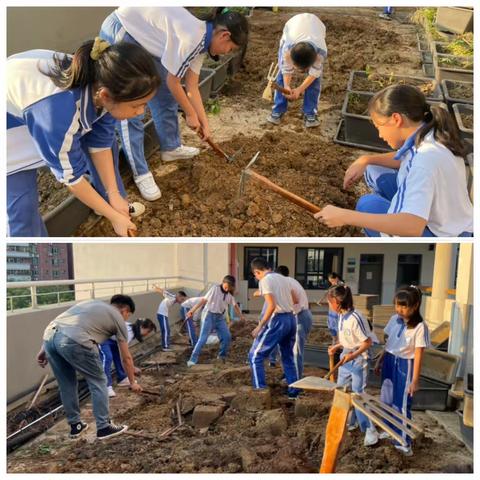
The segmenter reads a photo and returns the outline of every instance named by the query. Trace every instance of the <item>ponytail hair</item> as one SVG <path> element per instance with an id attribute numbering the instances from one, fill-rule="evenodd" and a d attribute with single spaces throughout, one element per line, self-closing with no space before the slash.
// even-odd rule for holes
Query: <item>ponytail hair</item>
<path id="1" fill-rule="evenodd" d="M 427 101 L 425 95 L 417 88 L 410 85 L 396 84 L 385 88 L 373 96 L 369 102 L 368 111 L 387 117 L 391 116 L 395 112 L 403 115 L 414 122 L 423 122 L 424 124 L 417 132 L 414 145 L 418 148 L 427 133 L 433 129 L 434 139 L 446 147 L 456 156 L 464 157 L 468 151 L 461 139 L 459 130 L 455 122 L 449 113 L 439 105 L 430 105 Z"/>
<path id="2" fill-rule="evenodd" d="M 329 289 L 327 294 L 328 298 L 335 298 L 339 303 L 342 310 L 350 311 L 354 309 L 353 298 L 351 290 L 348 286 L 344 285 L 335 285 Z"/>
<path id="3" fill-rule="evenodd" d="M 202 20 L 213 23 L 213 28 L 222 27 L 231 33 L 231 41 L 239 47 L 247 46 L 249 33 L 249 27 L 247 19 L 242 13 L 233 10 L 227 7 L 214 7 L 208 14 L 200 17 Z"/>
<path id="4" fill-rule="evenodd" d="M 407 287 L 402 288 L 397 291 L 394 298 L 394 304 L 397 305 L 409 308 L 413 308 L 415 309 L 413 313 L 409 319 L 407 323 L 407 327 L 413 328 L 423 321 L 423 318 L 420 313 L 420 308 L 422 300 L 422 291 L 416 286 L 412 285 Z"/>
<path id="5" fill-rule="evenodd" d="M 64 90 L 68 90 L 76 88 L 83 88 L 89 85 L 99 88 L 103 87 L 107 89 L 112 100 L 116 102 L 131 101 L 146 97 L 155 91 L 161 83 L 152 56 L 142 47 L 133 43 L 122 42 L 109 46 L 103 45 L 98 52 L 99 39 L 87 41 L 78 48 L 73 55 L 55 53 L 53 57 L 53 64 L 48 71 L 41 72 L 50 77 L 55 85 Z"/>

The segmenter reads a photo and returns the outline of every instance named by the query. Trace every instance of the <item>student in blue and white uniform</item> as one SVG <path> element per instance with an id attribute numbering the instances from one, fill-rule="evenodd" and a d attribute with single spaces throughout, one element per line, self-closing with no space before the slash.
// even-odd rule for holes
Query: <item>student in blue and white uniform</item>
<path id="1" fill-rule="evenodd" d="M 385 334 L 388 336 L 383 354 L 378 360 L 375 370 L 377 374 L 383 361 L 382 371 L 381 401 L 397 410 L 408 418 L 412 418 L 411 409 L 413 396 L 419 388 L 420 376 L 422 361 L 425 348 L 430 348 L 430 341 L 429 330 L 420 313 L 422 295 L 418 287 L 410 286 L 396 292 L 394 300 L 396 314 L 391 317 L 384 330 Z M 413 454 L 411 447 L 411 438 L 394 426 L 389 425 L 405 439 L 409 446 L 405 447 L 394 441 L 394 447 L 409 457 Z M 386 432 L 381 432 L 380 438 L 389 438 Z"/>
<path id="2" fill-rule="evenodd" d="M 274 106 L 267 121 L 275 125 L 280 124 L 281 118 L 286 112 L 288 108 L 288 100 L 297 100 L 304 94 L 303 111 L 306 127 L 317 127 L 319 123 L 317 116 L 317 108 L 320 95 L 323 67 L 327 57 L 327 48 L 325 40 L 326 30 L 325 25 L 316 15 L 309 13 L 297 14 L 286 22 L 280 42 L 278 57 L 279 72 L 275 82 L 290 91 L 290 95 L 285 95 L 276 90 L 274 97 Z M 296 70 L 303 72 L 309 72 L 301 84 L 295 88 L 291 87 L 292 76 Z"/>
<path id="3" fill-rule="evenodd" d="M 404 236 L 452 237 L 473 235 L 473 207 L 468 194 L 464 158 L 466 151 L 465 145 L 460 138 L 458 129 L 449 113 L 440 106 L 430 106 L 420 89 L 407 85 L 393 85 L 377 93 L 370 101 L 369 110 L 372 120 L 380 135 L 396 152 L 360 156 L 345 172 L 344 188 L 350 187 L 364 175 L 367 184 L 374 192 L 360 197 L 355 211 L 327 205 L 314 217 L 330 227 L 349 225 L 363 228 L 367 236 L 393 235 Z"/>
<path id="4" fill-rule="evenodd" d="M 156 95 L 149 103 L 149 107 L 160 143 L 162 161 L 169 161 L 191 158 L 199 154 L 199 149 L 181 145 L 178 117 L 178 105 L 183 109 L 187 126 L 202 134 L 203 139 L 210 137 L 209 125 L 199 90 L 199 77 L 204 57 L 208 54 L 215 58 L 245 45 L 248 39 L 248 24 L 246 18 L 239 13 L 214 9 L 211 15 L 205 20 L 199 20 L 183 7 L 120 7 L 105 20 L 101 28 L 100 36 L 111 43 L 122 41 L 140 44 L 153 55 L 162 83 Z M 148 167 L 144 153 L 144 134 L 142 116 L 121 122 L 119 129 L 123 145 L 138 188 L 145 199 L 151 201 L 160 198 L 161 193 Z M 182 80 L 185 84 L 185 91 L 182 85 Z"/>
<path id="5" fill-rule="evenodd" d="M 137 229 L 130 219 L 129 206 L 118 169 L 118 155 L 115 134 L 115 121 L 139 115 L 154 95 L 159 84 L 159 79 L 151 55 L 140 46 L 123 43 L 112 46 L 98 38 L 94 41 L 85 42 L 73 55 L 61 54 L 46 50 L 32 50 L 11 56 L 6 61 L 7 117 L 7 200 L 8 234 L 12 236 L 34 237 L 48 235 L 39 210 L 37 184 L 37 169 L 46 164 L 58 181 L 65 185 L 73 195 L 97 212 L 109 219 L 118 235 L 127 236 L 127 229 Z M 87 174 L 91 176 L 92 186 L 87 179 Z"/>
<path id="6" fill-rule="evenodd" d="M 180 309 L 181 318 L 185 323 L 191 346 L 194 347 L 198 339 L 195 326 L 195 322 L 200 320 L 202 310 L 200 309 L 195 312 L 195 317 L 187 317 L 187 313 L 204 298 L 202 297 L 190 297 L 181 304 L 181 311 Z"/>
<path id="7" fill-rule="evenodd" d="M 169 310 L 175 303 L 181 304 L 188 298 L 185 292 L 180 290 L 175 294 L 172 293 L 155 285 L 154 289 L 157 293 L 162 294 L 164 298 L 159 305 L 157 312 L 157 319 L 160 327 L 161 337 L 161 342 L 162 350 L 166 352 L 171 351 L 170 346 L 170 339 Z"/>
<path id="8" fill-rule="evenodd" d="M 206 294 L 186 315 L 186 319 L 193 318 L 196 312 L 204 308 L 206 312 L 202 322 L 199 336 L 187 365 L 191 367 L 197 364 L 202 349 L 206 342 L 211 331 L 215 328 L 220 341 L 220 350 L 217 358 L 224 362 L 226 358 L 231 340 L 231 335 L 226 323 L 225 312 L 229 305 L 233 306 L 237 314 L 243 322 L 245 319 L 233 296 L 236 282 L 234 277 L 230 275 L 226 275 L 223 279 L 221 284 L 213 285 Z"/>
<path id="9" fill-rule="evenodd" d="M 351 383 L 352 392 L 363 393 L 367 382 L 369 349 L 374 342 L 378 344 L 378 339 L 371 329 L 367 321 L 354 309 L 352 293 L 348 286 L 338 285 L 329 289 L 328 300 L 330 308 L 339 313 L 339 338 L 338 343 L 329 347 L 328 351 L 329 355 L 335 354 L 338 350 L 343 349 L 340 357 L 341 365 L 338 371 L 337 386 L 343 386 Z M 364 442 L 365 447 L 378 443 L 378 434 L 375 427 L 363 413 L 355 409 L 352 412 L 349 424 L 349 430 L 356 428 L 357 420 L 362 432 L 366 432 Z"/>
<path id="10" fill-rule="evenodd" d="M 105 374 L 107 378 L 108 397 L 112 397 L 116 396 L 113 386 L 112 372 L 111 368 L 113 363 L 115 367 L 118 387 L 130 387 L 130 382 L 123 366 L 116 337 L 115 335 L 99 345 L 100 356 Z M 156 331 L 156 326 L 149 318 L 139 319 L 133 324 L 126 322 L 128 336 L 127 337 L 127 343 L 129 344 L 135 339 L 140 342 L 143 342 L 144 338 L 153 331 Z M 134 366 L 135 374 L 138 375 L 140 370 Z"/>
<path id="11" fill-rule="evenodd" d="M 277 267 L 276 272 L 287 278 L 294 298 L 294 311 L 297 321 L 296 335 L 293 353 L 294 353 L 294 363 L 297 371 L 297 375 L 300 380 L 303 376 L 303 366 L 304 350 L 307 339 L 312 327 L 313 319 L 309 304 L 307 293 L 299 282 L 294 278 L 289 276 L 289 270 L 287 266 L 282 265 Z"/>
<path id="12" fill-rule="evenodd" d="M 254 341 L 249 352 L 249 361 L 252 373 L 252 384 L 255 389 L 262 389 L 267 388 L 264 365 L 264 361 L 279 344 L 283 369 L 288 386 L 299 379 L 294 359 L 294 347 L 296 339 L 297 325 L 294 309 L 295 301 L 290 283 L 283 275 L 273 272 L 263 257 L 257 257 L 251 263 L 251 271 L 259 282 L 259 290 L 267 305 L 263 316 L 258 325 L 252 332 Z M 288 387 L 288 397 L 294 399 L 298 397 L 299 389 Z"/>
<path id="13" fill-rule="evenodd" d="M 327 320 L 328 328 L 332 337 L 332 343 L 335 344 L 338 342 L 338 324 L 339 316 L 337 312 L 332 310 L 329 307 Z M 341 285 L 345 285 L 345 283 L 340 276 L 336 272 L 332 272 L 328 274 L 328 280 L 331 286 Z"/>

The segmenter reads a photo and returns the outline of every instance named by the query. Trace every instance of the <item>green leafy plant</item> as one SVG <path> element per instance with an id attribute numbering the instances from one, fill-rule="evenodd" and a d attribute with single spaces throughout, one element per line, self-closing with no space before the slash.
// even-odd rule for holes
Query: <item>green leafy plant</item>
<path id="1" fill-rule="evenodd" d="M 205 106 L 208 113 L 215 115 L 219 114 L 221 110 L 220 104 L 218 99 L 208 99 Z"/>
<path id="2" fill-rule="evenodd" d="M 39 455 L 48 455 L 53 452 L 52 451 L 51 446 L 47 444 L 42 444 L 38 446 L 37 451 Z"/>

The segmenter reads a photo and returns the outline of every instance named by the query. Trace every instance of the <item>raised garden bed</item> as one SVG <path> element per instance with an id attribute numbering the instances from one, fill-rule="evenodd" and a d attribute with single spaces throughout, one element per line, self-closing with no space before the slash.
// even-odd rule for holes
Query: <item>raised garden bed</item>
<path id="1" fill-rule="evenodd" d="M 450 110 L 453 111 L 453 104 L 457 103 L 461 103 L 473 105 L 473 94 L 474 92 L 473 83 L 469 82 L 463 82 L 448 80 L 442 80 L 441 84 L 445 99 L 448 105 Z"/>
<path id="2" fill-rule="evenodd" d="M 435 77 L 439 83 L 440 82 L 445 79 L 450 80 L 473 82 L 473 57 L 460 57 L 452 55 L 442 54 L 434 54 L 433 58 L 435 71 Z"/>
<path id="3" fill-rule="evenodd" d="M 440 7 L 437 9 L 436 24 L 437 29 L 459 34 L 473 31 L 473 8 L 455 7 Z"/>
<path id="4" fill-rule="evenodd" d="M 437 54 L 452 55 L 462 57 L 473 57 L 473 48 L 461 38 L 457 38 L 457 39 L 451 42 L 440 42 L 436 41 L 432 42 L 432 53 Z"/>
<path id="5" fill-rule="evenodd" d="M 387 75 L 375 73 L 369 74 L 364 71 L 352 71 L 347 88 L 348 91 L 372 93 L 376 93 L 386 87 L 395 84 L 403 84 L 415 86 L 421 90 L 429 100 L 443 100 L 442 91 L 440 85 L 434 80 L 420 77 L 393 75 Z"/>
<path id="6" fill-rule="evenodd" d="M 453 104 L 452 108 L 453 108 L 454 115 L 462 137 L 470 146 L 470 152 L 473 148 L 473 132 L 474 112 L 473 105 L 463 104 Z"/>

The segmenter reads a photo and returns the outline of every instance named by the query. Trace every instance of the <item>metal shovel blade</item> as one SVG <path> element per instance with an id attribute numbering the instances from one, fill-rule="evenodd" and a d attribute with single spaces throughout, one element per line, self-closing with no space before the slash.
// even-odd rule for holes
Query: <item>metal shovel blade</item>
<path id="1" fill-rule="evenodd" d="M 289 385 L 289 387 L 297 388 L 312 391 L 331 391 L 336 389 L 337 384 L 325 378 L 321 378 L 313 376 L 309 376 L 301 379 Z"/>

